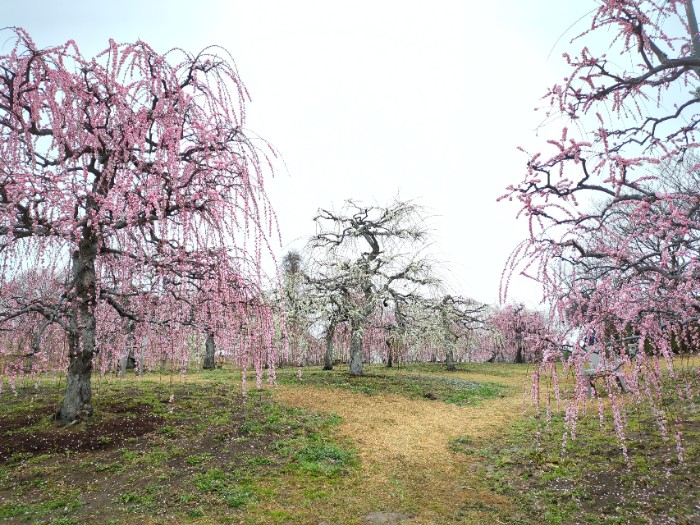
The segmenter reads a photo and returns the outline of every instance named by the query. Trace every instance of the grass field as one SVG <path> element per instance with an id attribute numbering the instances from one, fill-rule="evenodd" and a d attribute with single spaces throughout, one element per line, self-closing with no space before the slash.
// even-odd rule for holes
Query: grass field
<path id="1" fill-rule="evenodd" d="M 327 372 L 307 367 L 299 380 L 296 369 L 278 370 L 279 387 L 240 395 L 240 372 L 224 369 L 174 377 L 151 375 L 123 379 L 95 379 L 94 391 L 95 417 L 90 422 L 59 429 L 50 418 L 60 400 L 60 385 L 50 382 L 20 388 L 16 397 L 6 391 L 0 399 L 0 521 L 4 523 L 84 524 L 169 523 L 437 524 L 640 523 L 700 523 L 698 480 L 700 476 L 700 413 L 696 398 L 666 408 L 683 432 L 685 463 L 678 464 L 674 441 L 664 442 L 642 406 L 630 410 L 628 443 L 630 460 L 626 463 L 609 425 L 599 432 L 597 407 L 582 421 L 577 440 L 561 448 L 563 423 L 556 415 L 548 428 L 523 399 L 531 369 L 524 365 L 460 364 L 456 372 L 448 373 L 438 364 L 424 364 L 389 370 L 378 366 L 368 367 L 366 377 L 352 378 L 342 369 Z"/>

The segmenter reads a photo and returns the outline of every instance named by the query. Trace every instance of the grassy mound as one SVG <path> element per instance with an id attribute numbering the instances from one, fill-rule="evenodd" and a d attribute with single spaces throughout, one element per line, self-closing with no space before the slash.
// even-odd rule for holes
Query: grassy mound
<path id="1" fill-rule="evenodd" d="M 412 372 L 398 372 L 375 367 L 363 376 L 353 376 L 342 370 L 323 371 L 317 367 L 303 368 L 301 378 L 296 374 L 286 370 L 278 374 L 278 381 L 282 384 L 299 384 L 309 386 L 317 386 L 347 390 L 352 392 L 375 396 L 386 394 L 395 394 L 411 399 L 426 399 L 461 405 L 468 405 L 478 403 L 487 399 L 504 396 L 506 390 L 503 385 L 493 382 L 469 380 L 433 374 L 420 374 Z M 431 370 L 436 371 L 438 367 L 432 366 Z"/>

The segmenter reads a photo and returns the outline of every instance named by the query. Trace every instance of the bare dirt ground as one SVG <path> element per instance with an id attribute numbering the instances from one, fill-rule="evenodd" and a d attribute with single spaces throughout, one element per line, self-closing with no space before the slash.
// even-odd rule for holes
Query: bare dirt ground
<path id="1" fill-rule="evenodd" d="M 347 498 L 334 504 L 352 506 L 364 519 L 364 523 L 377 523 L 377 511 L 384 511 L 384 516 L 394 516 L 389 523 L 433 524 L 460 521 L 464 523 L 494 523 L 494 514 L 507 515 L 515 511 L 516 503 L 503 496 L 489 491 L 479 481 L 468 455 L 455 453 L 449 446 L 451 440 L 462 439 L 484 442 L 495 436 L 521 414 L 523 409 L 522 394 L 523 377 L 495 377 L 462 373 L 448 375 L 465 379 L 500 382 L 512 387 L 501 397 L 466 407 L 392 395 L 372 396 L 308 386 L 280 387 L 275 396 L 285 403 L 319 412 L 334 412 L 345 420 L 338 430 L 356 445 L 362 464 L 351 483 L 359 488 L 357 498 Z M 370 494 L 371 498 L 358 496 Z"/>

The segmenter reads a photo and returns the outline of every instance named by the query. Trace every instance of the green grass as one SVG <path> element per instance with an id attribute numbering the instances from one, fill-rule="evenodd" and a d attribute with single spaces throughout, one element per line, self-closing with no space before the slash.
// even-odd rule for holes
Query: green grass
<path id="1" fill-rule="evenodd" d="M 682 428 L 684 445 L 684 463 L 679 462 L 673 437 L 666 441 L 658 430 L 655 420 L 644 406 L 628 402 L 629 409 L 626 442 L 629 460 L 625 459 L 613 427 L 610 414 L 606 414 L 605 426 L 601 430 L 595 401 L 590 403 L 588 416 L 579 421 L 575 440 L 568 439 L 562 448 L 564 425 L 562 417 L 554 417 L 548 428 L 543 418 L 532 416 L 522 419 L 496 443 L 481 443 L 477 449 L 483 475 L 490 489 L 519 499 L 530 515 L 540 514 L 542 523 L 554 524 L 581 523 L 608 525 L 627 523 L 700 523 L 700 486 L 696 483 L 700 476 L 700 396 L 691 401 L 671 401 L 665 406 L 670 421 L 678 421 Z M 471 445 L 453 442 L 450 447 L 458 453 L 474 454 Z"/>
<path id="2" fill-rule="evenodd" d="M 122 524 L 158 520 L 167 515 L 172 523 L 205 518 L 215 523 L 235 520 L 256 523 L 257 504 L 274 500 L 275 494 L 264 485 L 293 474 L 307 486 L 321 490 L 328 480 L 357 466 L 356 453 L 351 446 L 335 437 L 335 430 L 342 420 L 335 414 L 317 414 L 273 402 L 269 392 L 251 392 L 246 399 L 242 396 L 234 374 L 227 371 L 207 372 L 202 381 L 179 383 L 159 380 L 155 375 L 121 381 L 96 381 L 94 396 L 95 415 L 90 422 L 62 429 L 55 427 L 49 417 L 61 396 L 54 387 L 44 384 L 36 391 L 19 391 L 18 396 L 3 397 L 13 409 L 0 413 L 0 422 L 9 422 L 7 432 L 0 431 L 0 450 L 9 450 L 23 440 L 35 439 L 38 430 L 46 433 L 48 441 L 64 435 L 68 448 L 50 447 L 44 451 L 19 451 L 0 461 L 0 518 L 31 523 L 93 523 L 101 511 L 98 505 L 105 505 L 112 524 Z M 69 449 L 98 428 L 110 428 L 110 433 L 95 436 L 91 446 L 74 450 Z M 154 423 L 144 434 L 119 434 L 138 425 L 140 420 Z M 168 403 L 171 394 L 175 395 L 175 403 Z M 82 501 L 91 501 L 87 508 Z"/>
<path id="3" fill-rule="evenodd" d="M 39 518 L 43 518 L 50 515 L 54 515 L 54 519 L 67 519 L 63 514 L 69 514 L 83 506 L 84 502 L 79 498 L 75 492 L 70 491 L 65 494 L 52 497 L 49 495 L 44 501 L 33 503 L 8 503 L 0 505 L 0 519 L 5 519 L 21 517 L 23 521 Z"/>
<path id="4" fill-rule="evenodd" d="M 506 378 L 516 376 L 522 376 L 523 372 L 522 365 L 514 365 L 510 363 L 461 363 L 455 363 L 456 372 L 461 373 L 480 374 Z M 396 367 L 398 371 L 408 372 L 429 373 L 445 373 L 450 374 L 453 372 L 447 372 L 444 363 L 433 363 L 418 362 L 414 363 L 406 363 Z"/>
<path id="5" fill-rule="evenodd" d="M 201 454 L 188 455 L 185 459 L 186 462 L 191 465 L 201 465 L 210 461 L 215 457 L 210 453 L 203 453 Z"/>
<path id="6" fill-rule="evenodd" d="M 332 443 L 314 442 L 300 448 L 294 455 L 295 460 L 297 461 L 301 470 L 315 475 L 332 476 L 344 473 L 350 468 L 357 465 L 357 459 L 353 452 Z"/>
<path id="7" fill-rule="evenodd" d="M 276 403 L 268 392 L 250 391 L 246 399 L 239 393 L 240 372 L 217 370 L 193 375 L 184 380 L 153 375 L 121 381 L 95 381 L 95 416 L 89 423 L 58 430 L 49 419 L 62 393 L 48 381 L 0 399 L 10 407 L 0 413 L 0 422 L 27 420 L 0 434 L 0 448 L 32 436 L 66 435 L 76 430 L 87 432 L 102 425 L 115 429 L 115 434 L 98 435 L 92 448 L 66 451 L 59 446 L 35 451 L 17 450 L 0 461 L 0 519 L 9 523 L 74 524 L 108 522 L 114 525 L 133 523 L 332 523 L 339 506 L 343 506 L 341 522 L 362 522 L 352 502 L 360 500 L 377 509 L 382 496 L 364 492 L 364 475 L 373 475 L 372 464 L 360 471 L 359 453 L 352 442 L 337 431 L 342 419 L 334 413 L 315 413 Z M 700 498 L 700 414 L 697 397 L 691 402 L 665 404 L 670 419 L 683 425 L 686 463 L 679 464 L 672 446 L 662 440 L 647 413 L 632 404 L 628 424 L 629 464 L 622 456 L 609 421 L 600 433 L 596 407 L 589 407 L 589 417 L 581 421 L 576 440 L 561 446 L 563 421 L 556 416 L 548 429 L 542 418 L 526 417 L 488 442 L 476 436 L 445 440 L 445 444 L 474 475 L 466 480 L 455 479 L 456 496 L 469 494 L 443 522 L 543 524 L 692 523 L 693 507 Z M 445 373 L 441 364 L 416 364 L 393 370 L 372 366 L 365 377 L 351 378 L 344 369 L 325 372 L 313 367 L 304 367 L 301 385 L 328 386 L 328 408 L 332 410 L 333 400 L 349 391 L 375 396 L 391 393 L 408 398 L 467 406 L 504 395 L 514 395 L 516 387 L 471 380 Z M 522 377 L 526 367 L 490 364 L 458 364 L 458 371 L 504 378 Z M 407 486 L 395 473 L 382 473 L 397 509 L 415 511 Z M 118 435 L 145 417 L 154 424 L 143 434 Z M 296 367 L 277 371 L 280 383 L 299 385 Z M 518 502 L 515 510 L 502 510 L 498 497 Z M 491 502 L 478 495 L 498 493 Z"/>
<path id="8" fill-rule="evenodd" d="M 505 394 L 507 388 L 500 384 L 491 382 L 479 382 L 432 374 L 409 373 L 377 368 L 370 369 L 364 376 L 352 376 L 344 370 L 324 371 L 317 367 L 303 368 L 302 379 L 298 379 L 296 372 L 292 373 L 287 370 L 278 374 L 278 381 L 282 384 L 300 384 L 341 389 L 372 396 L 387 394 L 394 394 L 413 399 L 421 398 L 462 405 L 470 405 Z M 434 365 L 424 365 L 424 369 L 434 372 L 440 370 Z"/>
<path id="9" fill-rule="evenodd" d="M 237 472 L 227 471 L 217 468 L 213 468 L 202 473 L 198 473 L 194 478 L 194 486 L 201 494 L 200 498 L 205 497 L 223 502 L 230 508 L 241 509 L 256 499 L 255 490 L 255 484 L 252 478 L 243 477 Z"/>

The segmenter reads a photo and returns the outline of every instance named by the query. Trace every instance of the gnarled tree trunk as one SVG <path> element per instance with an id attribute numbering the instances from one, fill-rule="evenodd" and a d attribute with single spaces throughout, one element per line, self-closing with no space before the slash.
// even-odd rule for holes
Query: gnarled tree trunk
<path id="1" fill-rule="evenodd" d="M 86 418 L 92 415 L 91 394 L 91 377 L 95 347 L 96 320 L 95 315 L 96 293 L 96 278 L 95 265 L 98 243 L 93 231 L 89 227 L 85 227 L 78 248 L 72 255 L 73 280 L 75 284 L 75 301 L 69 336 L 69 365 L 67 373 L 67 383 L 64 398 L 56 417 L 62 424 L 69 424 Z"/>
<path id="2" fill-rule="evenodd" d="M 446 357 L 445 361 L 446 365 L 446 370 L 449 371 L 455 371 L 456 369 L 454 359 L 452 346 L 450 344 L 446 350 Z"/>
<path id="3" fill-rule="evenodd" d="M 93 411 L 91 403 L 91 386 L 92 356 L 81 351 L 77 348 L 79 344 L 75 337 L 70 339 L 75 339 L 69 345 L 69 349 L 77 349 L 72 351 L 67 376 L 67 384 L 63 400 L 60 408 L 57 414 L 57 419 L 63 424 L 69 424 L 79 420 L 83 420 L 92 415 Z"/>
<path id="4" fill-rule="evenodd" d="M 516 349 L 515 362 L 520 364 L 524 363 L 523 349 L 524 345 L 522 330 L 518 329 L 516 333 Z"/>
<path id="5" fill-rule="evenodd" d="M 208 333 L 207 338 L 205 342 L 205 352 L 203 365 L 203 369 L 215 369 L 215 344 L 214 337 L 212 333 Z"/>

